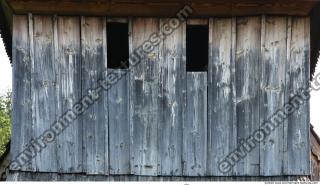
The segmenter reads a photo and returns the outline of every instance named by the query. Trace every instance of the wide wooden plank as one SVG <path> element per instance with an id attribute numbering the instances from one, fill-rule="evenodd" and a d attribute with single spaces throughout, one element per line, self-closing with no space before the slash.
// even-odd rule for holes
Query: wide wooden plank
<path id="1" fill-rule="evenodd" d="M 286 56 L 287 18 L 285 17 L 262 17 L 262 37 L 261 54 L 262 58 L 261 62 L 262 67 L 261 80 L 261 92 L 260 99 L 261 103 L 260 108 L 260 128 L 267 128 L 268 135 L 263 142 L 260 143 L 260 174 L 264 176 L 274 176 L 282 174 L 283 166 L 283 143 L 284 139 L 283 132 L 284 125 L 282 124 L 276 125 L 274 130 L 269 127 L 265 127 L 268 123 L 265 122 L 284 105 L 286 68 Z"/>
<path id="2" fill-rule="evenodd" d="M 32 112 L 35 136 L 37 137 L 41 135 L 48 129 L 55 120 L 56 106 L 56 95 L 55 91 L 56 77 L 54 54 L 53 22 L 52 16 L 35 16 L 33 24 L 34 26 L 34 61 L 31 87 L 32 91 L 32 95 L 33 113 Z M 57 153 L 56 142 L 54 139 L 36 157 L 36 165 L 37 171 L 46 172 L 57 172 Z M 53 136 L 47 135 L 45 140 L 51 140 Z"/>
<path id="3" fill-rule="evenodd" d="M 159 109 L 158 98 L 159 92 L 158 88 L 159 78 L 159 51 L 158 47 L 154 49 L 135 65 L 130 64 L 131 75 L 130 78 L 130 99 L 131 135 L 131 173 L 138 175 L 149 175 L 154 176 L 158 174 L 158 127 L 163 128 L 159 125 Z M 144 42 L 148 40 L 152 33 L 159 31 L 159 20 L 151 18 L 144 19 L 142 18 L 134 18 L 130 24 L 132 25 L 131 29 L 130 48 L 130 53 L 136 55 L 135 49 L 141 46 Z"/>
<path id="4" fill-rule="evenodd" d="M 130 165 L 130 103 L 129 93 L 130 81 L 130 74 L 126 74 L 127 70 L 121 69 L 108 69 L 108 74 L 114 74 L 118 76 L 126 75 L 122 77 L 119 81 L 110 88 L 108 92 L 109 128 L 110 131 L 109 134 L 110 141 L 109 142 L 110 174 L 131 174 Z"/>
<path id="5" fill-rule="evenodd" d="M 160 89 L 161 119 L 160 121 L 161 125 L 159 131 L 159 154 L 160 174 L 166 176 L 168 175 L 173 176 L 178 176 L 182 175 L 182 130 L 184 123 L 186 107 L 186 32 L 186 23 L 184 22 L 163 40 L 160 46 Z M 160 19 L 160 27 L 168 23 L 169 19 Z"/>
<path id="6" fill-rule="evenodd" d="M 291 24 L 291 33 L 289 39 L 290 41 L 288 46 L 290 49 L 289 58 L 287 66 L 287 78 L 286 85 L 287 89 L 286 94 L 286 99 L 295 105 L 299 105 L 299 102 L 303 102 L 293 114 L 289 115 L 288 120 L 288 125 L 285 131 L 287 136 L 287 146 L 286 155 L 287 165 L 284 172 L 288 175 L 310 175 L 310 155 L 309 126 L 310 122 L 309 100 L 305 101 L 297 101 L 297 98 L 291 97 L 300 93 L 299 89 L 308 87 L 309 81 L 310 39 L 310 31 L 309 18 L 305 17 L 293 17 Z"/>
<path id="7" fill-rule="evenodd" d="M 242 18 L 237 18 L 236 52 L 235 70 L 236 82 L 236 104 L 237 130 L 237 145 L 240 150 L 246 151 L 245 147 L 241 147 L 242 142 L 252 135 L 257 130 L 260 128 L 259 109 L 260 75 L 261 77 L 260 69 L 261 65 L 260 60 L 261 32 L 261 17 L 244 17 Z M 259 143 L 256 143 L 247 154 L 244 158 L 237 163 L 237 175 L 247 175 L 254 176 L 259 175 Z"/>
<path id="8" fill-rule="evenodd" d="M 81 1 L 59 0 L 44 1 L 42 0 L 30 0 L 26 1 L 22 0 L 6 0 L 15 13 L 28 13 L 30 12 L 51 14 L 84 15 L 97 15 L 120 16 L 156 16 L 173 16 L 182 7 L 187 3 L 194 9 L 194 16 L 239 16 L 264 14 L 287 15 L 308 15 L 312 9 L 319 0 L 269 0 L 265 1 L 251 0 L 230 0 L 226 1 L 216 0 L 164 0 L 160 1 L 156 0 L 111 0 L 99 0 Z"/>
<path id="9" fill-rule="evenodd" d="M 183 128 L 183 159 L 184 163 L 183 170 L 183 176 L 202 176 L 206 175 L 207 159 L 207 123 L 208 125 L 207 118 L 207 72 L 187 72 L 187 98 L 185 124 Z"/>
<path id="10" fill-rule="evenodd" d="M 210 19 L 209 26 L 209 57 L 208 80 L 208 157 L 208 175 L 225 176 L 234 174 L 232 169 L 226 173 L 219 170 L 219 163 L 232 151 L 236 148 L 237 136 L 235 93 L 235 63 L 234 59 L 235 47 L 235 29 L 236 25 L 235 19 L 230 18 L 226 19 L 220 18 Z"/>
<path id="11" fill-rule="evenodd" d="M 100 97 L 83 115 L 84 143 L 84 171 L 88 174 L 108 174 L 108 168 L 109 164 L 108 159 L 108 123 L 107 92 L 100 89 L 99 93 Z M 104 73 L 107 69 L 106 48 L 106 19 L 103 17 L 81 17 L 81 35 L 82 57 L 82 96 L 90 94 L 89 89 L 95 89 L 98 85 L 98 80 L 103 79 Z M 91 93 L 95 93 L 92 90 Z"/>
<path id="12" fill-rule="evenodd" d="M 55 34 L 55 49 L 56 55 L 55 68 L 57 76 L 56 90 L 57 96 L 56 105 L 57 103 L 56 117 L 59 117 L 72 108 L 81 98 L 81 60 L 80 37 L 80 19 L 77 17 L 57 17 L 54 24 Z M 68 173 L 82 172 L 82 127 L 81 120 L 77 119 L 69 124 L 68 128 L 61 133 L 57 139 L 57 148 L 58 170 L 59 172 Z"/>
<path id="13" fill-rule="evenodd" d="M 33 37 L 32 32 L 29 31 L 28 16 L 13 16 L 13 38 L 12 42 L 13 46 L 12 54 L 13 74 L 13 97 L 12 101 L 13 107 L 12 118 L 13 116 L 12 125 L 11 154 L 11 161 L 16 160 L 20 152 L 22 152 L 26 148 L 30 141 L 33 137 L 32 118 L 31 117 L 32 113 L 32 109 L 30 109 L 32 103 L 31 98 L 31 71 L 32 59 L 30 55 L 30 36 Z M 21 170 L 28 171 L 35 171 L 35 166 L 34 162 L 30 161 L 30 162 L 21 168 Z M 31 27 L 33 30 L 33 24 Z M 16 169 L 10 169 L 13 170 L 18 170 Z"/>

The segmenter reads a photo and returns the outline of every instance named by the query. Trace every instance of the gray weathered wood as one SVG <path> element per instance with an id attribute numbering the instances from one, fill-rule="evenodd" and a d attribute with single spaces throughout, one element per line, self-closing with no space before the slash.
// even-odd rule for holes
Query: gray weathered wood
<path id="1" fill-rule="evenodd" d="M 261 31 L 261 17 L 244 17 L 242 18 L 237 18 L 236 53 L 235 69 L 236 83 L 237 123 L 237 137 L 238 141 L 237 146 L 241 152 L 246 151 L 245 147 L 241 147 L 242 143 L 241 141 L 245 140 L 254 133 L 254 131 L 258 130 L 260 126 L 259 121 L 259 104 L 260 78 L 261 74 L 260 69 L 261 65 L 260 61 Z M 259 160 L 259 143 L 256 143 L 250 152 L 244 152 L 248 154 L 237 163 L 237 175 L 249 175 L 254 176 L 259 174 L 260 161 Z"/>
<path id="2" fill-rule="evenodd" d="M 183 159 L 184 163 L 183 170 L 183 176 L 202 176 L 206 175 L 207 165 L 207 123 L 208 125 L 207 118 L 207 72 L 187 72 L 187 98 L 185 124 L 183 128 Z"/>
<path id="3" fill-rule="evenodd" d="M 185 64 L 185 23 L 169 36 L 160 40 L 153 38 L 152 42 L 160 42 L 160 48 L 156 47 L 151 53 L 147 52 L 146 57 L 140 64 L 130 66 L 131 74 L 118 82 L 108 93 L 100 89 L 100 98 L 80 119 L 74 122 L 53 142 L 48 145 L 38 156 L 21 170 L 28 171 L 71 173 L 84 173 L 97 175 L 118 174 L 133 174 L 128 176 L 97 177 L 82 175 L 81 179 L 105 179 L 112 180 L 131 179 L 150 180 L 156 177 L 140 177 L 131 175 L 155 176 L 253 176 L 306 175 L 310 174 L 309 153 L 309 101 L 305 103 L 263 141 L 251 151 L 247 152 L 247 156 L 239 161 L 236 168 L 226 174 L 219 171 L 219 163 L 232 151 L 238 147 L 240 153 L 244 151 L 243 140 L 262 127 L 264 122 L 295 94 L 299 89 L 308 85 L 309 75 L 309 48 L 310 44 L 309 21 L 308 17 L 266 17 L 216 18 L 210 19 L 208 83 L 208 130 L 203 124 L 205 119 L 205 96 L 205 81 L 194 77 L 187 76 Z M 98 87 L 98 81 L 104 78 L 107 67 L 106 50 L 106 17 L 74 17 L 30 16 L 14 16 L 13 43 L 13 124 L 12 155 L 16 156 L 25 149 L 30 140 L 43 134 L 59 116 L 74 105 L 82 96 L 88 94 L 87 89 Z M 135 53 L 136 48 L 142 45 L 154 32 L 158 32 L 169 19 L 145 18 L 135 18 L 129 22 L 130 51 L 137 56 L 144 49 L 150 49 L 147 43 Z M 206 24 L 206 20 L 190 20 L 188 24 Z M 43 179 L 49 177 L 38 175 L 25 178 Z M 204 87 L 198 87 L 199 92 L 194 89 L 198 82 Z M 158 178 L 176 180 L 181 178 L 160 177 Z M 125 18 L 108 20 L 125 22 Z M 73 175 L 61 178 L 74 179 L 77 175 Z M 195 125 L 202 127 L 195 131 Z M 200 108 L 193 107 L 197 103 Z M 190 82 L 193 78 L 197 83 Z M 120 73 L 125 70 L 115 70 Z M 189 178 L 200 180 L 204 178 Z"/>
<path id="4" fill-rule="evenodd" d="M 262 34 L 261 36 L 262 40 L 261 51 L 262 57 L 261 64 L 262 68 L 261 79 L 261 92 L 260 99 L 261 103 L 260 108 L 260 127 L 263 128 L 267 120 L 278 110 L 284 105 L 285 78 L 286 68 L 286 53 L 287 21 L 286 17 L 268 17 L 262 17 Z M 283 164 L 283 124 L 279 124 L 274 130 L 265 129 L 270 133 L 263 142 L 260 143 L 260 175 L 267 176 L 272 176 L 282 174 Z"/>
<path id="5" fill-rule="evenodd" d="M 164 176 L 168 175 L 177 176 L 182 175 L 182 130 L 184 123 L 186 104 L 186 46 L 185 42 L 186 38 L 186 24 L 184 21 L 181 25 L 163 40 L 160 47 L 160 96 L 161 112 L 160 110 L 161 118 L 159 128 L 159 154 L 159 159 L 160 169 L 159 173 Z M 168 23 L 171 19 L 160 19 L 160 27 Z"/>
<path id="6" fill-rule="evenodd" d="M 290 42 L 290 52 L 287 70 L 287 79 L 286 84 L 287 90 L 286 92 L 287 100 L 291 101 L 293 96 L 299 94 L 299 89 L 308 87 L 309 80 L 310 38 L 310 21 L 308 17 L 293 17 L 291 25 L 291 37 L 289 38 Z M 286 131 L 287 137 L 287 148 L 286 155 L 287 165 L 285 168 L 287 175 L 310 175 L 310 152 L 309 129 L 310 120 L 309 109 L 309 100 L 303 102 L 295 112 L 288 117 L 288 126 Z M 297 104 L 295 99 L 295 104 Z"/>
<path id="7" fill-rule="evenodd" d="M 44 132 L 50 128 L 51 124 L 55 121 L 56 109 L 56 95 L 55 91 L 56 81 L 54 54 L 53 22 L 52 17 L 46 16 L 34 16 L 34 59 L 32 81 L 31 87 L 32 91 L 33 116 L 33 120 L 35 135 L 37 137 L 41 136 Z M 37 171 L 46 172 L 57 172 L 57 153 L 56 142 L 54 139 L 36 157 L 36 163 Z M 51 140 L 54 136 L 51 133 L 41 140 Z"/>
<path id="8" fill-rule="evenodd" d="M 109 164 L 108 155 L 108 123 L 107 96 L 107 92 L 100 89 L 100 98 L 83 114 L 83 131 L 84 133 L 83 138 L 85 167 L 84 171 L 88 174 L 108 174 L 108 168 Z M 98 80 L 103 79 L 104 72 L 107 68 L 106 49 L 105 51 L 106 43 L 106 19 L 102 17 L 81 17 L 81 35 L 82 57 L 82 96 L 87 95 L 90 88 L 96 88 L 98 85 Z"/>
<path id="9" fill-rule="evenodd" d="M 28 20 L 28 16 L 13 16 L 13 39 L 12 43 L 13 47 L 12 55 L 13 73 L 13 113 L 12 128 L 11 151 L 11 161 L 16 160 L 19 153 L 23 151 L 33 137 L 32 118 L 31 119 L 32 111 L 30 108 L 32 104 L 31 97 L 31 68 L 32 62 L 30 54 L 30 34 Z M 21 170 L 30 171 L 35 170 L 35 164 L 31 162 L 22 167 Z"/>
<path id="10" fill-rule="evenodd" d="M 130 83 L 130 74 L 126 74 L 127 70 L 119 69 L 108 69 L 108 74 L 114 74 L 118 76 L 121 76 L 125 74 L 119 81 L 110 88 L 108 92 L 109 128 L 109 145 L 110 169 L 110 174 L 131 174 L 130 167 L 130 111 L 129 91 Z"/>
<path id="11" fill-rule="evenodd" d="M 56 117 L 57 118 L 64 114 L 68 110 L 72 109 L 74 105 L 81 99 L 81 60 L 80 37 L 80 19 L 77 17 L 56 17 L 54 27 L 55 46 L 56 58 L 54 63 L 57 76 L 56 89 L 57 98 L 56 103 L 57 104 Z M 81 120 L 77 119 L 70 124 L 57 138 L 57 153 L 58 171 L 60 172 L 69 173 L 82 172 L 82 127 Z"/>
<path id="12" fill-rule="evenodd" d="M 187 182 L 192 181 L 251 181 L 298 181 L 302 179 L 308 182 L 309 178 L 305 176 L 286 176 L 264 177 L 255 177 L 251 176 L 245 177 L 212 177 L 208 176 L 200 177 L 180 177 L 158 176 L 154 177 L 146 176 L 120 175 L 122 176 L 116 175 L 111 175 L 107 176 L 99 175 L 94 175 L 72 174 L 68 174 L 46 173 L 19 172 L 10 172 L 7 181 L 108 181 L 112 182 L 123 181 L 181 181 L 181 183 L 187 181 Z"/>
<path id="13" fill-rule="evenodd" d="M 236 148 L 237 134 L 236 129 L 235 88 L 235 63 L 234 59 L 235 39 L 235 30 L 236 24 L 235 19 L 230 18 L 228 19 L 217 18 L 213 19 L 210 19 L 209 26 L 209 52 L 208 85 L 208 165 L 208 175 L 225 176 L 233 174 L 233 170 L 227 173 L 219 172 L 219 163 L 232 151 Z"/>
<path id="14" fill-rule="evenodd" d="M 158 126 L 159 122 L 158 85 L 159 79 L 158 75 L 159 67 L 159 51 L 157 46 L 144 59 L 139 60 L 138 64 L 134 66 L 131 61 L 130 66 L 131 74 L 130 91 L 131 127 L 131 173 L 138 175 L 149 175 L 154 176 L 158 174 Z M 134 18 L 131 23 L 130 54 L 136 54 L 135 50 L 146 41 L 148 40 L 152 33 L 159 31 L 159 19 Z"/>

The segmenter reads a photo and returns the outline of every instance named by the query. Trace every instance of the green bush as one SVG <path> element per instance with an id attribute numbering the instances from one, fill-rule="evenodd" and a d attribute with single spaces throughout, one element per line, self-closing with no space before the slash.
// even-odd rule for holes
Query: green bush
<path id="1" fill-rule="evenodd" d="M 5 93 L 0 94 L 0 156 L 5 152 L 5 148 L 10 139 L 11 133 L 11 125 L 12 103 L 11 99 L 12 95 L 11 91 L 8 91 Z"/>

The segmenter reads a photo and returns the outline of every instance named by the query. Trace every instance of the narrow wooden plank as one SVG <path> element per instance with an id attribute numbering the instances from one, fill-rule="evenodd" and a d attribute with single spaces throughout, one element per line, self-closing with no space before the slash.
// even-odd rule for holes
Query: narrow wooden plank
<path id="1" fill-rule="evenodd" d="M 130 98 L 131 104 L 130 109 L 131 113 L 131 136 L 132 134 L 131 143 L 131 173 L 138 175 L 149 175 L 154 176 L 158 174 L 158 126 L 159 120 L 158 87 L 159 79 L 158 75 L 159 67 L 159 51 L 158 47 L 153 49 L 150 53 L 136 65 L 134 66 L 130 64 L 131 75 L 130 90 L 131 91 Z M 151 18 L 134 18 L 131 23 L 131 30 L 130 53 L 137 55 L 135 49 L 141 46 L 144 42 L 148 40 L 152 33 L 159 31 L 159 20 Z"/>
<path id="2" fill-rule="evenodd" d="M 290 75 L 289 71 L 291 70 L 287 69 L 290 67 L 289 62 L 290 64 L 291 50 L 291 46 L 292 28 L 292 17 L 290 16 L 288 16 L 287 21 L 287 44 L 286 57 L 287 55 L 286 62 L 286 83 L 285 81 L 286 86 L 285 91 L 285 95 L 284 100 L 285 98 L 285 103 L 288 103 L 290 99 L 288 91 L 289 91 L 288 85 L 288 81 L 290 78 L 289 74 Z M 284 131 L 283 136 L 284 134 L 283 153 L 283 174 L 288 174 L 288 128 L 289 124 L 288 119 L 285 119 L 283 125 L 284 123 Z"/>
<path id="3" fill-rule="evenodd" d="M 243 141 L 247 139 L 257 130 L 260 128 L 259 109 L 260 75 L 261 75 L 260 71 L 261 63 L 260 65 L 261 27 L 261 17 L 244 17 L 242 18 L 237 18 L 236 61 L 235 60 L 236 78 L 236 93 L 237 97 L 236 101 L 237 115 L 237 136 L 239 149 L 246 151 L 245 147 L 240 147 Z M 259 143 L 256 143 L 250 152 L 244 152 L 248 154 L 241 160 L 237 163 L 237 175 L 247 175 L 254 176 L 259 175 Z"/>
<path id="4" fill-rule="evenodd" d="M 260 99 L 261 103 L 260 108 L 260 127 L 265 129 L 269 134 L 264 141 L 260 143 L 260 175 L 267 176 L 273 176 L 282 175 L 283 163 L 283 128 L 283 124 L 279 124 L 274 130 L 269 127 L 264 127 L 270 124 L 265 122 L 284 105 L 284 100 L 286 64 L 286 53 L 287 21 L 287 17 L 272 17 L 268 16 L 262 18 L 262 37 L 261 54 L 262 58 L 261 89 L 261 94 Z"/>
<path id="5" fill-rule="evenodd" d="M 56 79 L 54 57 L 53 25 L 52 17 L 48 16 L 35 16 L 34 20 L 34 69 L 32 78 L 34 78 L 32 85 L 32 103 L 34 107 L 33 114 L 34 127 L 35 135 L 39 136 L 45 133 L 46 130 L 50 128 L 51 125 L 55 120 L 56 101 L 55 96 L 56 96 L 55 89 Z M 54 140 L 49 143 L 43 151 L 37 155 L 36 160 L 37 171 L 46 172 L 57 172 L 57 158 L 56 141 Z M 51 134 L 46 136 L 45 140 L 47 141 L 51 140 L 53 136 Z"/>
<path id="6" fill-rule="evenodd" d="M 83 115 L 84 143 L 84 163 L 85 167 L 84 171 L 88 174 L 108 174 L 108 168 L 109 164 L 108 155 L 108 121 L 107 98 L 107 92 L 100 89 L 98 90 L 100 97 Z M 107 70 L 106 49 L 106 19 L 103 17 L 81 17 L 81 35 L 82 57 L 82 96 L 89 95 L 88 89 L 95 89 L 98 85 L 98 80 L 103 79 L 104 72 Z"/>
<path id="7" fill-rule="evenodd" d="M 288 77 L 286 83 L 287 88 L 288 88 L 286 93 L 292 103 L 297 104 L 297 99 L 293 100 L 292 96 L 299 94 L 299 89 L 308 87 L 309 81 L 310 39 L 310 21 L 308 17 L 292 17 L 292 28 L 290 42 L 290 59 L 288 62 Z M 310 175 L 310 158 L 309 123 L 310 116 L 309 111 L 309 100 L 303 102 L 293 114 L 288 117 L 287 140 L 287 175 Z"/>
<path id="8" fill-rule="evenodd" d="M 234 85 L 235 83 L 234 76 L 235 78 L 235 64 L 233 55 L 234 51 L 234 43 L 235 35 L 233 32 L 236 26 L 235 21 L 231 18 L 227 19 L 219 18 L 214 19 L 210 19 L 209 26 L 209 53 L 208 88 L 208 141 L 208 175 L 225 176 L 234 174 L 232 168 L 229 172 L 221 171 L 220 172 L 219 165 L 229 153 L 236 148 L 237 135 L 236 128 L 235 93 Z"/>
<path id="9" fill-rule="evenodd" d="M 185 45 L 186 37 L 186 23 L 184 22 L 162 41 L 160 48 L 160 93 L 161 115 L 161 126 L 159 126 L 159 159 L 160 169 L 159 173 L 162 175 L 178 176 L 182 175 L 182 157 L 182 130 L 184 123 L 186 107 L 186 43 Z M 169 19 L 160 19 L 160 27 L 168 23 Z"/>
<path id="10" fill-rule="evenodd" d="M 107 17 L 107 22 L 111 22 L 124 23 L 128 23 L 128 18 L 114 17 L 109 17 L 108 19 Z"/>
<path id="11" fill-rule="evenodd" d="M 13 17 L 13 38 L 12 42 L 13 46 L 12 54 L 13 76 L 13 113 L 12 128 L 11 151 L 11 161 L 16 160 L 20 152 L 21 152 L 26 148 L 30 141 L 33 137 L 32 120 L 32 109 L 30 109 L 32 101 L 31 100 L 31 68 L 32 62 L 30 54 L 30 34 L 28 20 L 28 16 L 17 16 L 19 15 Z M 35 171 L 35 164 L 31 162 L 22 167 L 21 170 L 26 171 Z M 16 169 L 10 169 L 13 170 L 18 170 Z"/>
<path id="12" fill-rule="evenodd" d="M 184 160 L 183 175 L 186 176 L 202 176 L 206 175 L 207 165 L 207 100 L 207 72 L 187 72 L 187 98 L 185 124 L 183 128 L 183 162 Z"/>
<path id="13" fill-rule="evenodd" d="M 57 118 L 72 108 L 81 98 L 81 60 L 80 37 L 80 19 L 77 17 L 55 17 L 55 45 L 56 57 L 55 68 L 57 76 L 56 91 L 58 96 L 56 101 L 57 105 L 56 116 Z M 61 133 L 57 139 L 57 148 L 58 166 L 59 172 L 68 173 L 82 172 L 82 129 L 81 120 L 78 119 L 69 124 L 68 128 Z"/>
<path id="14" fill-rule="evenodd" d="M 200 19 L 188 19 L 187 22 L 188 25 L 208 25 L 208 21 L 209 23 L 208 19 L 204 18 Z"/>
<path id="15" fill-rule="evenodd" d="M 116 175 L 125 174 L 131 174 L 130 165 L 130 103 L 129 93 L 130 81 L 130 75 L 126 74 L 128 70 L 118 69 L 108 69 L 108 74 L 114 74 L 118 76 L 125 75 L 115 84 L 110 88 L 108 92 L 109 128 L 109 136 L 110 140 L 109 145 L 110 167 L 110 174 L 118 174 Z"/>

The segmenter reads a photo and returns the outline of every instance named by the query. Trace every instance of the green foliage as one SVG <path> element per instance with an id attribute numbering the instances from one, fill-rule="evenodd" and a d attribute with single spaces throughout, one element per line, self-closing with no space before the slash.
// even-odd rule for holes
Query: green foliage
<path id="1" fill-rule="evenodd" d="M 10 139 L 11 133 L 11 125 L 12 103 L 11 99 L 12 95 L 11 91 L 8 91 L 5 93 L 0 94 L 0 156 L 4 153 L 5 149 L 6 146 Z"/>

